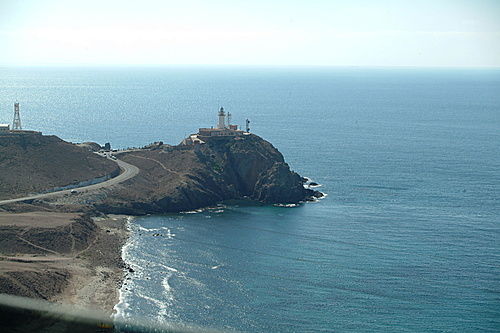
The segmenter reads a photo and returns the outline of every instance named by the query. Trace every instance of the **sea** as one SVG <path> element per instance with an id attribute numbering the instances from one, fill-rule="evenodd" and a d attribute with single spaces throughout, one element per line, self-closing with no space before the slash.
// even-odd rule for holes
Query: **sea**
<path id="1" fill-rule="evenodd" d="M 216 206 L 183 213 L 134 217 L 129 220 L 131 235 L 122 252 L 123 258 L 135 272 L 126 275 L 115 318 L 229 331 L 260 332 L 500 332 L 500 69 L 226 66 L 135 66 L 50 67 L 0 67 L 0 123 L 12 123 L 15 101 L 19 102 L 22 129 L 39 131 L 73 142 L 109 142 L 114 149 L 140 147 L 159 141 L 174 145 L 201 127 L 215 126 L 220 106 L 232 114 L 232 123 L 244 128 L 248 118 L 250 131 L 271 142 L 284 156 L 291 169 L 315 182 L 325 197 L 315 202 L 293 206 L 265 205 L 247 201 L 222 202 Z"/>

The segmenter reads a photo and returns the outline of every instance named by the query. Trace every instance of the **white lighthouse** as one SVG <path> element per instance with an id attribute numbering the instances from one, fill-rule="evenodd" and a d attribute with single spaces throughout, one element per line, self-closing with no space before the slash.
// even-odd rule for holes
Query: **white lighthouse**
<path id="1" fill-rule="evenodd" d="M 226 121 L 225 123 L 226 116 L 225 112 L 223 108 L 224 107 L 221 107 L 219 113 L 218 112 L 219 122 L 217 126 L 218 129 L 225 129 L 226 127 Z"/>
<path id="2" fill-rule="evenodd" d="M 197 134 L 193 134 L 188 138 L 183 141 L 183 145 L 190 145 L 196 142 L 201 144 L 206 142 L 204 141 L 215 137 L 237 137 L 250 134 L 243 131 L 237 128 L 239 126 L 231 124 L 230 117 L 230 113 L 225 112 L 222 106 L 218 112 L 218 117 L 219 121 L 215 129 L 214 127 L 208 128 L 199 128 L 199 132 Z"/>

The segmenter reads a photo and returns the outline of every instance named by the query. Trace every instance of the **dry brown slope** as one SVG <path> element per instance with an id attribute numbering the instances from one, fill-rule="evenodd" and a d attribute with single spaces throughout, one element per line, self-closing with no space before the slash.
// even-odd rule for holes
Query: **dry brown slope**
<path id="1" fill-rule="evenodd" d="M 0 213 L 0 292 L 15 295 L 48 300 L 102 310 L 110 314 L 118 299 L 118 292 L 123 276 L 123 263 L 121 259 L 121 249 L 127 237 L 124 217 L 98 218 L 96 222 L 91 217 L 93 212 L 77 213 L 38 211 L 31 211 L 23 213 Z"/>
<path id="2" fill-rule="evenodd" d="M 117 171 L 118 166 L 113 162 L 76 145 L 66 142 L 55 136 L 29 135 L 17 135 L 7 136 L 0 136 L 0 199 L 9 199 L 19 197 L 33 193 L 41 192 L 107 175 Z"/>
<path id="3" fill-rule="evenodd" d="M 40 211 L 16 214 L 12 213 L 0 213 L 0 253 L 1 257 L 0 272 L 0 292 L 18 295 L 45 299 L 49 299 L 64 289 L 71 274 L 68 270 L 56 264 L 59 260 L 66 261 L 79 252 L 89 247 L 95 239 L 97 227 L 88 216 L 75 213 L 61 213 Z"/>

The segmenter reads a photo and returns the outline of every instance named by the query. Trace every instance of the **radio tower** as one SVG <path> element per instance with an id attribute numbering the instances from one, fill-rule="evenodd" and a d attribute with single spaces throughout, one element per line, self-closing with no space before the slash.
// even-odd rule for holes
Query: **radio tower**
<path id="1" fill-rule="evenodd" d="M 13 130 L 16 131 L 22 131 L 21 121 L 20 119 L 19 104 L 20 103 L 16 102 L 14 104 L 14 111 Z"/>

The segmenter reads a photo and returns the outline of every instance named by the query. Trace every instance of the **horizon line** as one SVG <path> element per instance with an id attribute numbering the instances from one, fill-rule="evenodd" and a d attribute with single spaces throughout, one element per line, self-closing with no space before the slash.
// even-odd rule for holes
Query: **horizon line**
<path id="1" fill-rule="evenodd" d="M 338 68 L 369 69 L 382 68 L 419 69 L 500 69 L 500 66 L 439 66 L 417 65 L 343 65 L 315 64 L 160 64 L 162 63 L 155 64 L 133 63 L 128 64 L 98 63 L 0 63 L 0 67 L 83 67 L 206 67 L 237 67 L 258 68 L 256 67 L 267 68 L 273 67 L 280 68 Z"/>

